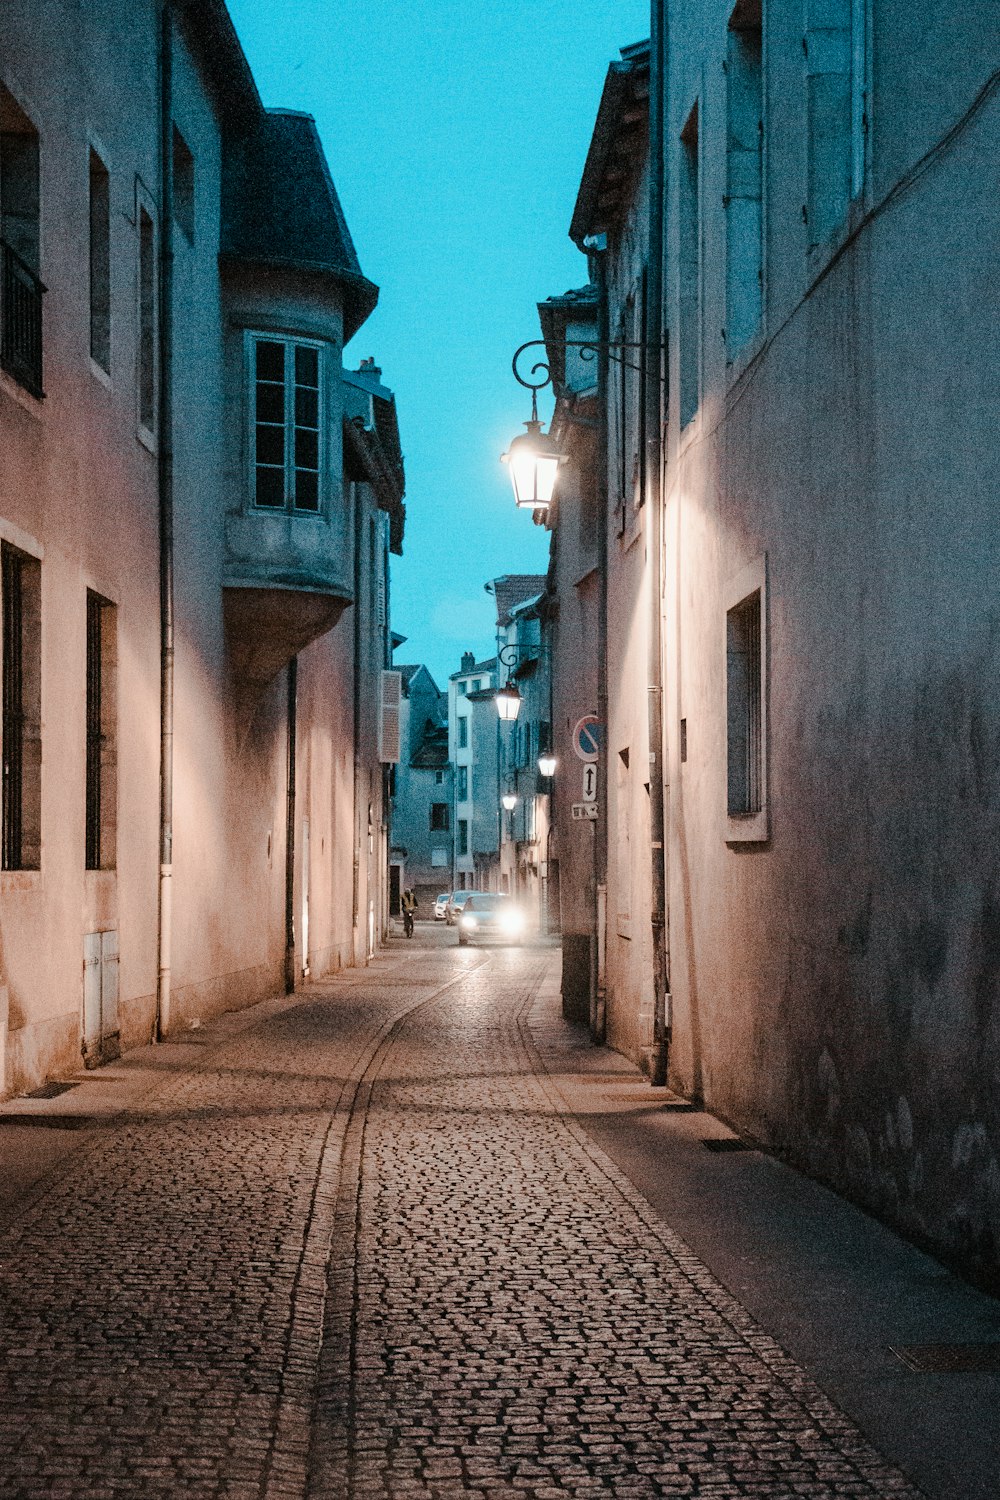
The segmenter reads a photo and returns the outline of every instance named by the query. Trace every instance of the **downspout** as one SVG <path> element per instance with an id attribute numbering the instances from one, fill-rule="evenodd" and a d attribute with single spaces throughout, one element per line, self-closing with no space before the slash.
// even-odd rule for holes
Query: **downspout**
<path id="1" fill-rule="evenodd" d="M 595 929 L 591 960 L 591 987 L 590 1028 L 593 1041 L 603 1043 L 606 1031 L 606 959 L 608 828 L 608 733 L 607 647 L 608 637 L 608 453 L 609 429 L 608 395 L 609 381 L 609 318 L 604 247 L 591 250 L 598 288 L 598 349 L 597 390 L 598 420 L 597 491 L 600 510 L 597 531 L 597 554 L 599 589 L 598 616 L 597 717 L 601 730 L 598 765 L 601 787 L 594 841 L 594 895 Z"/>
<path id="2" fill-rule="evenodd" d="M 173 248 L 172 33 L 171 0 L 164 0 L 161 10 L 158 65 L 160 118 L 160 239 L 158 305 L 159 339 L 158 461 L 160 636 L 160 731 L 158 923 L 155 1037 L 162 1041 L 171 1027 L 173 756 L 174 712 L 174 556 L 172 395 L 173 364 Z"/>
<path id="3" fill-rule="evenodd" d="M 295 945 L 295 905 L 294 900 L 296 793 L 297 714 L 297 656 L 289 662 L 287 676 L 287 758 L 286 781 L 286 848 L 285 871 L 285 955 L 284 966 L 285 994 L 293 994 L 296 986 Z"/>
<path id="4" fill-rule="evenodd" d="M 362 830 L 360 819 L 359 788 L 361 781 L 360 715 L 361 695 L 361 595 L 362 521 L 361 484 L 355 480 L 353 484 L 354 501 L 353 512 L 354 534 L 353 582 L 354 588 L 353 645 L 353 811 L 354 833 L 352 917 L 352 936 L 355 964 L 357 960 L 358 929 L 360 906 L 360 869 Z M 364 944 L 367 959 L 367 922 Z"/>
<path id="5" fill-rule="evenodd" d="M 664 191 L 664 77 L 666 61 L 663 0 L 651 0 L 650 18 L 649 159 L 649 236 L 645 342 L 646 393 L 644 466 L 648 536 L 649 624 L 648 726 L 651 878 L 651 914 L 654 996 L 653 1045 L 650 1063 L 650 1083 L 662 1087 L 667 1081 L 671 1032 L 671 1010 L 666 869 L 666 829 L 663 752 L 662 531 L 662 450 Z"/>

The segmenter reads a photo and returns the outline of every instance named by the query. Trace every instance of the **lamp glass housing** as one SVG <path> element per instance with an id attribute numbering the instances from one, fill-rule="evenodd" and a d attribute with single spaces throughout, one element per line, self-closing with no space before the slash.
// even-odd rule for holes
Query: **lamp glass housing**
<path id="1" fill-rule="evenodd" d="M 521 704 L 521 695 L 515 684 L 508 683 L 495 693 L 495 701 L 500 719 L 506 722 L 511 722 L 517 719 Z"/>
<path id="2" fill-rule="evenodd" d="M 509 451 L 501 457 L 508 466 L 517 507 L 537 511 L 546 511 L 551 502 L 561 455 L 542 434 L 540 421 L 533 419 L 527 423 L 529 431 L 512 439 Z"/>
<path id="3" fill-rule="evenodd" d="M 511 813 L 515 808 L 517 803 L 517 797 L 513 792 L 508 792 L 503 794 L 501 799 L 504 810 Z"/>
<path id="4" fill-rule="evenodd" d="M 553 776 L 555 772 L 557 764 L 557 759 L 555 755 L 551 753 L 543 753 L 538 758 L 538 769 L 540 774 L 544 777 L 549 778 Z"/>

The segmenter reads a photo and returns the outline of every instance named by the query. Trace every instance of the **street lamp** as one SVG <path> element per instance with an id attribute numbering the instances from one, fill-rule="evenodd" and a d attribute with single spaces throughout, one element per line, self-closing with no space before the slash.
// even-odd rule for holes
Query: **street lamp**
<path id="1" fill-rule="evenodd" d="M 503 794 L 501 799 L 502 805 L 505 811 L 512 813 L 516 807 L 518 798 L 513 791 L 508 790 Z"/>
<path id="2" fill-rule="evenodd" d="M 516 684 L 509 681 L 495 692 L 494 697 L 500 720 L 507 722 L 512 722 L 516 720 L 521 706 L 522 699 Z"/>
<path id="3" fill-rule="evenodd" d="M 538 756 L 538 770 L 541 776 L 551 778 L 555 773 L 557 762 L 557 758 L 552 752 L 546 752 Z"/>
<path id="4" fill-rule="evenodd" d="M 537 401 L 533 390 L 532 397 L 532 416 L 526 424 L 528 431 L 512 439 L 508 452 L 502 455 L 501 461 L 507 464 L 517 507 L 539 513 L 546 513 L 551 503 L 557 473 L 562 456 L 552 443 L 542 432 L 542 426 L 537 416 Z"/>

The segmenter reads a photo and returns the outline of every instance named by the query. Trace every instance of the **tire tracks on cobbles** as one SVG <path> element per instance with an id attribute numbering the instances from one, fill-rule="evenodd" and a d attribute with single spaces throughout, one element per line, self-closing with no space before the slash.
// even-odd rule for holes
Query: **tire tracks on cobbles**
<path id="1" fill-rule="evenodd" d="M 453 966 L 432 954 L 348 976 L 220 1021 L 194 1059 L 177 1058 L 177 1074 L 151 1086 L 137 1106 L 113 1115 L 26 1195 L 0 1226 L 0 1498 L 34 1500 L 55 1495 L 105 1500 L 127 1496 L 227 1497 L 234 1500 L 301 1500 L 315 1393 L 341 1143 L 360 1077 L 406 1011 L 455 982 Z"/>
<path id="2" fill-rule="evenodd" d="M 398 1019 L 360 1079 L 345 1136 L 307 1500 L 406 1500 L 410 1497 L 546 1500 L 569 1496 L 712 1497 L 716 1500 L 919 1500 L 919 1492 L 877 1452 L 820 1389 L 720 1284 L 577 1123 L 532 1041 L 528 1019 L 546 964 L 505 953 Z"/>

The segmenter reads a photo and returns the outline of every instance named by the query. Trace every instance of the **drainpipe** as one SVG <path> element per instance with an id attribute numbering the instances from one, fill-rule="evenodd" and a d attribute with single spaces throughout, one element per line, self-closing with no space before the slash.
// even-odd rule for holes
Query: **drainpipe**
<path id="1" fill-rule="evenodd" d="M 160 627 L 160 735 L 158 949 L 155 1030 L 156 1039 L 161 1041 L 170 1029 L 171 1015 L 174 655 L 173 448 L 172 419 L 173 319 L 172 25 L 170 0 L 165 0 L 161 10 L 159 48 L 160 160 L 161 191 L 158 320 L 159 330 L 158 475 Z"/>
<path id="2" fill-rule="evenodd" d="M 664 164 L 664 76 L 666 64 L 664 6 L 661 0 L 650 0 L 649 170 L 649 245 L 647 271 L 646 340 L 645 480 L 649 570 L 649 652 L 648 723 L 651 861 L 651 912 L 654 994 L 653 1048 L 650 1063 L 650 1083 L 663 1087 L 667 1078 L 671 1029 L 671 1010 L 666 869 L 666 827 L 663 754 L 662 550 L 662 425 L 663 342 Z"/>
<path id="3" fill-rule="evenodd" d="M 597 553 L 599 588 L 598 619 L 597 718 L 602 730 L 598 764 L 602 788 L 599 798 L 594 847 L 595 938 L 591 958 L 591 987 L 590 1029 L 594 1042 L 603 1043 L 606 1031 L 606 949 L 607 915 L 608 801 L 609 788 L 607 657 L 608 623 L 608 464 L 609 414 L 608 408 L 609 368 L 609 317 L 606 278 L 605 250 L 603 245 L 590 249 L 599 291 L 597 395 L 599 430 L 598 436 L 597 489 L 600 513 L 597 529 Z"/>
<path id="4" fill-rule="evenodd" d="M 353 513 L 354 535 L 353 581 L 354 589 L 353 646 L 353 812 L 354 834 L 352 921 L 352 940 L 354 944 L 354 958 L 357 963 L 357 936 L 360 908 L 360 869 L 362 833 L 359 808 L 359 789 L 361 782 L 360 708 L 361 702 L 361 653 L 362 639 L 361 622 L 362 526 L 363 518 L 360 483 L 355 481 L 353 485 L 354 499 Z M 364 944 L 367 960 L 367 924 L 366 920 Z"/>
<path id="5" fill-rule="evenodd" d="M 287 676 L 287 758 L 286 781 L 286 851 L 285 874 L 285 951 L 284 974 L 286 994 L 294 994 L 296 985 L 295 944 L 295 909 L 294 898 L 296 794 L 297 689 L 297 656 L 289 662 Z"/>

